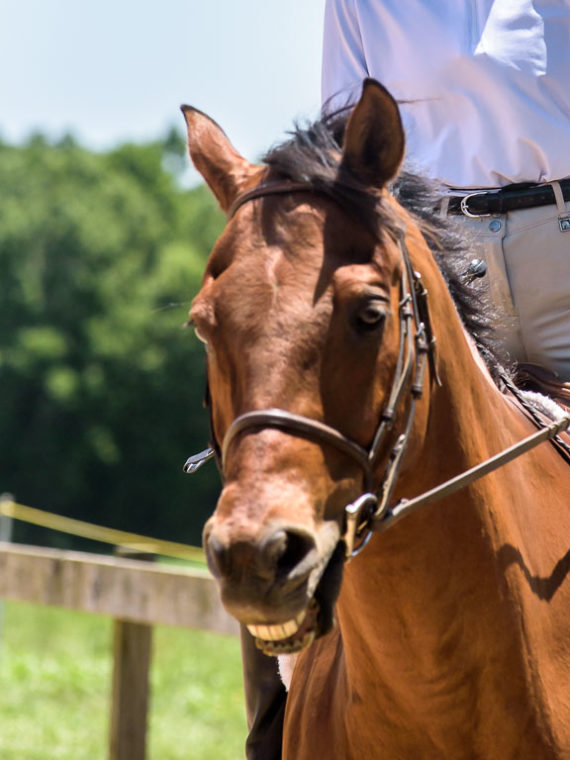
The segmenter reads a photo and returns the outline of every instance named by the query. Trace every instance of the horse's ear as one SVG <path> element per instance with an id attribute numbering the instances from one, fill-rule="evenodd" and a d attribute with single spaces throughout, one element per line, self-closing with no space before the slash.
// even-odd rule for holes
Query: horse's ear
<path id="1" fill-rule="evenodd" d="M 396 176 L 403 159 L 405 146 L 405 137 L 399 110 L 397 103 L 388 91 L 374 79 L 365 79 L 363 85 L 362 94 L 348 120 L 344 140 L 342 166 L 356 176 L 360 181 L 369 186 L 383 187 Z"/>
<path id="2" fill-rule="evenodd" d="M 199 171 L 210 188 L 224 211 L 228 210 L 246 181 L 255 172 L 255 167 L 239 154 L 217 123 L 205 114 L 198 110 L 184 104 L 181 108 L 187 127 L 189 153 L 195 167 Z"/>

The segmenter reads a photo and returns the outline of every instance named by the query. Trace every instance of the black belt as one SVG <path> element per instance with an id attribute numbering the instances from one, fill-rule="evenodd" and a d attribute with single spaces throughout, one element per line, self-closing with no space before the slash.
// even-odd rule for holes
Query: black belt
<path id="1" fill-rule="evenodd" d="M 556 200 L 552 186 L 547 184 L 543 185 L 520 183 L 506 186 L 497 191 L 471 193 L 465 196 L 450 196 L 448 209 L 449 213 L 463 214 L 467 216 L 480 216 L 505 213 L 514 210 L 555 204 Z M 559 181 L 564 200 L 570 200 L 570 178 Z"/>

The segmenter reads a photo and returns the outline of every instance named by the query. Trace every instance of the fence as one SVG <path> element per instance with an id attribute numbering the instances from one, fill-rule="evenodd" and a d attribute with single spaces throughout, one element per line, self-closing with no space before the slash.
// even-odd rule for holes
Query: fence
<path id="1" fill-rule="evenodd" d="M 224 634 L 238 634 L 238 625 L 221 606 L 214 581 L 205 570 L 156 565 L 142 560 L 26 546 L 0 542 L 0 598 L 37 604 L 53 605 L 111 616 L 114 620 L 114 659 L 109 750 L 109 760 L 144 760 L 146 753 L 146 735 L 152 626 L 159 624 L 202 629 Z"/>

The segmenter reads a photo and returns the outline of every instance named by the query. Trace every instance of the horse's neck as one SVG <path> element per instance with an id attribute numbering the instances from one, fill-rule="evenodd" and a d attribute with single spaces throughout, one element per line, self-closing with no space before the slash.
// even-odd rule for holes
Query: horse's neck
<path id="1" fill-rule="evenodd" d="M 504 525 L 530 461 L 519 463 L 411 516 L 384 533 L 374 537 L 364 552 L 347 567 L 338 610 L 346 663 L 343 680 L 355 695 L 377 689 L 370 681 L 372 677 L 384 685 L 387 696 L 383 711 L 396 724 L 414 719 L 428 730 L 445 732 L 467 720 L 474 703 L 497 713 L 497 732 L 508 711 L 497 706 L 498 683 L 503 690 L 499 699 L 512 699 L 524 706 L 525 672 L 521 640 L 521 614 L 513 609 L 512 592 L 496 564 L 500 546 L 517 542 L 519 525 L 510 536 Z M 532 432 L 519 410 L 497 391 L 484 369 L 480 367 L 465 340 L 447 363 L 442 356 L 443 387 L 433 394 L 424 444 L 415 456 L 416 466 L 408 470 L 396 496 L 412 496 L 470 467 Z"/>

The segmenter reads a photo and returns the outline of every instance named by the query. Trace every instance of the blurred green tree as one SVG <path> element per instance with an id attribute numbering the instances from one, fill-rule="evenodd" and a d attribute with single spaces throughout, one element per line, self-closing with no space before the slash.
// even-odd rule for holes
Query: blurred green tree
<path id="1" fill-rule="evenodd" d="M 207 413 L 201 408 L 205 384 L 203 350 L 191 331 L 182 329 L 191 300 L 198 289 L 206 257 L 224 221 L 204 187 L 182 190 L 175 176 L 182 171 L 182 140 L 172 131 L 164 140 L 142 145 L 125 144 L 105 154 L 86 151 L 71 136 L 51 145 L 39 134 L 20 147 L 0 144 L 0 267 L 2 287 L 0 302 L 0 490 L 12 492 L 23 503 L 103 524 L 162 537 L 199 543 L 202 524 L 214 505 L 220 482 L 214 465 L 189 478 L 180 472 L 185 457 L 204 447 L 208 438 Z M 15 534 L 19 540 L 48 540 L 20 523 Z M 56 545 L 70 545 L 65 537 L 51 537 Z"/>

